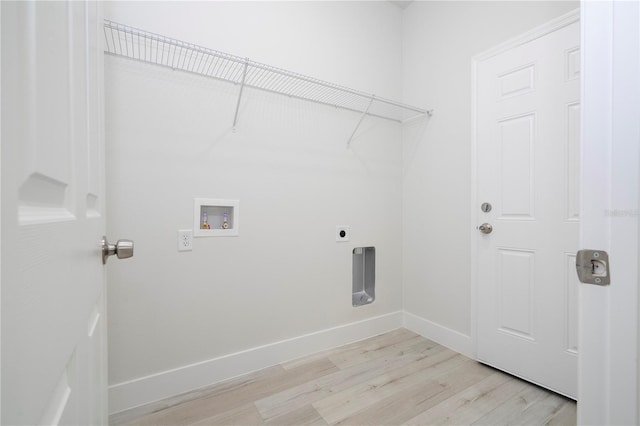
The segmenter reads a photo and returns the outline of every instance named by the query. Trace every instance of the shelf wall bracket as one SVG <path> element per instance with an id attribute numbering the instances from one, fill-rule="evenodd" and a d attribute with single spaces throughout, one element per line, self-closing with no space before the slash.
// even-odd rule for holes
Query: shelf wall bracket
<path id="1" fill-rule="evenodd" d="M 351 143 L 357 131 L 365 117 L 368 113 L 373 102 L 376 96 L 372 96 L 366 109 L 362 114 L 347 142 L 347 148 L 350 148 Z"/>
<path id="2" fill-rule="evenodd" d="M 234 117 L 232 130 L 235 132 L 239 111 L 239 109 L 245 85 L 246 75 L 247 75 L 248 63 L 249 62 L 248 58 L 246 58 L 244 63 L 242 79 L 240 88 L 236 107 Z"/>

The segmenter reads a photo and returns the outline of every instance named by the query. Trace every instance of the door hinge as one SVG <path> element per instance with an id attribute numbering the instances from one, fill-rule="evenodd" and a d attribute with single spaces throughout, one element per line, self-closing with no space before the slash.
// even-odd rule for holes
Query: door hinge
<path id="1" fill-rule="evenodd" d="M 581 283 L 592 284 L 603 286 L 610 285 L 610 271 L 609 258 L 607 252 L 602 250 L 579 250 L 576 255 L 576 268 L 578 277 Z"/>

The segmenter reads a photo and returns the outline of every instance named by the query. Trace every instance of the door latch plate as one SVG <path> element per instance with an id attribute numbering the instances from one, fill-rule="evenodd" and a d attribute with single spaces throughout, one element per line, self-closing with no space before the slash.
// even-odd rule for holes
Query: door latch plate
<path id="1" fill-rule="evenodd" d="M 583 283 L 599 285 L 603 286 L 610 285 L 610 269 L 608 253 L 602 250 L 588 250 L 579 250 L 576 255 L 576 268 L 579 281 Z"/>

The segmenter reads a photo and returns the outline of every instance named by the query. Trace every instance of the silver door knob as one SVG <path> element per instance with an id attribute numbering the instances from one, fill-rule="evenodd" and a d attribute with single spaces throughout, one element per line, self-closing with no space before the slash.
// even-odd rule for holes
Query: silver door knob
<path id="1" fill-rule="evenodd" d="M 101 243 L 102 253 L 102 263 L 106 264 L 108 257 L 112 255 L 116 255 L 120 259 L 129 258 L 133 256 L 134 252 L 134 242 L 130 240 L 122 239 L 117 241 L 115 245 L 108 242 L 106 236 L 103 236 Z"/>
<path id="2" fill-rule="evenodd" d="M 479 231 L 485 234 L 489 234 L 491 233 L 493 229 L 491 224 L 487 223 L 484 223 L 478 227 Z"/>

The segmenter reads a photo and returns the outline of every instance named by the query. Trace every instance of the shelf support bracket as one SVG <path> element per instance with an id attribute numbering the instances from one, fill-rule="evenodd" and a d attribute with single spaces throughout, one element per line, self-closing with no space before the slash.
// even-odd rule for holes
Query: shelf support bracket
<path id="1" fill-rule="evenodd" d="M 232 130 L 235 132 L 238 117 L 239 109 L 242 97 L 243 91 L 245 85 L 245 81 L 247 72 L 248 64 L 248 58 L 246 58 L 244 62 L 243 72 L 241 84 L 240 88 L 236 107 L 234 117 Z"/>
<path id="2" fill-rule="evenodd" d="M 362 114 L 355 128 L 349 138 L 347 144 L 347 148 L 350 148 L 351 143 L 357 131 L 365 117 L 368 113 L 371 106 L 376 96 L 372 96 L 366 109 Z"/>

